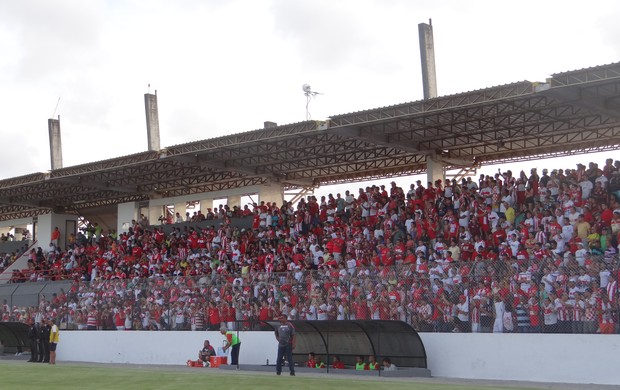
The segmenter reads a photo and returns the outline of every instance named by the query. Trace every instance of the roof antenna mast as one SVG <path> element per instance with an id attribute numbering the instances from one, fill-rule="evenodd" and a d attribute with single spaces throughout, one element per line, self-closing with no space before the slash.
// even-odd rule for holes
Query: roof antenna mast
<path id="1" fill-rule="evenodd" d="M 58 109 L 61 98 L 60 95 L 59 97 L 56 104 L 54 111 L 51 117 L 52 118 L 54 118 L 56 115 L 56 113 Z"/>
<path id="2" fill-rule="evenodd" d="M 305 97 L 306 95 L 306 121 L 311 120 L 311 115 L 309 111 L 309 104 L 312 98 L 316 97 L 318 95 L 322 93 L 312 91 L 311 86 L 308 84 L 303 84 L 302 89 L 304 92 Z"/>

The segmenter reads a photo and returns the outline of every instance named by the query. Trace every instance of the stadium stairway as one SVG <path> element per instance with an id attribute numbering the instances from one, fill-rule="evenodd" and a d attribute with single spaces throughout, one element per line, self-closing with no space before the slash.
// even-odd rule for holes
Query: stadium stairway
<path id="1" fill-rule="evenodd" d="M 0 275 L 0 285 L 7 284 L 12 276 L 13 270 L 20 270 L 28 268 L 28 255 L 31 249 L 37 245 L 39 241 L 34 241 L 28 248 L 23 255 L 18 258 L 8 267 Z"/>

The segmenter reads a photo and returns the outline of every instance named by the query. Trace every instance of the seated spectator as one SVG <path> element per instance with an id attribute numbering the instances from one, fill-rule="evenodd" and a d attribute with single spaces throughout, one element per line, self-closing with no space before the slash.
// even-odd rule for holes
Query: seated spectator
<path id="1" fill-rule="evenodd" d="M 380 370 L 380 366 L 378 362 L 376 360 L 374 355 L 369 355 L 368 360 L 368 362 L 365 367 L 365 370 Z"/>
<path id="2" fill-rule="evenodd" d="M 395 371 L 398 369 L 396 365 L 392 363 L 391 359 L 389 357 L 385 357 L 383 360 L 383 370 L 388 371 Z"/>
<path id="3" fill-rule="evenodd" d="M 332 368 L 337 369 L 345 369 L 345 366 L 338 355 L 335 355 L 333 359 Z"/>
<path id="4" fill-rule="evenodd" d="M 317 356 L 314 352 L 310 352 L 308 355 L 308 360 L 306 363 L 306 367 L 313 368 L 326 368 L 326 364 L 322 361 L 320 356 Z"/>
<path id="5" fill-rule="evenodd" d="M 309 368 L 315 368 L 317 364 L 316 356 L 314 352 L 310 352 L 308 355 L 308 359 L 305 365 Z"/>
<path id="6" fill-rule="evenodd" d="M 199 351 L 198 356 L 199 361 L 203 362 L 204 366 L 209 366 L 209 360 L 211 356 L 215 356 L 216 354 L 215 350 L 211 344 L 210 346 L 210 341 L 208 340 L 204 340 L 203 348 Z"/>
<path id="7" fill-rule="evenodd" d="M 358 370 L 368 370 L 368 366 L 367 365 L 364 361 L 364 357 L 362 355 L 358 355 L 357 357 L 356 355 L 356 360 L 355 369 Z"/>

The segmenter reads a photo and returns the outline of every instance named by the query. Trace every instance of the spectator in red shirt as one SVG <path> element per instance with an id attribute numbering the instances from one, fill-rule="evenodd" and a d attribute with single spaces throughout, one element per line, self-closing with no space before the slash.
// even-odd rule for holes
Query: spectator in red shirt
<path id="1" fill-rule="evenodd" d="M 338 355 L 337 355 L 333 357 L 333 359 L 332 368 L 337 369 L 345 369 L 345 366 Z"/>

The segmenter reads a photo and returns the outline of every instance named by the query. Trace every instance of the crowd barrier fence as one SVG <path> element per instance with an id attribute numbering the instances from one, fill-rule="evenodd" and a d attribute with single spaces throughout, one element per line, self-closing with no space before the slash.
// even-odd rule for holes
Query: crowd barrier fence
<path id="1" fill-rule="evenodd" d="M 151 330 L 217 330 L 222 326 L 237 330 L 267 330 L 265 320 L 273 320 L 277 313 L 284 312 L 292 319 L 328 320 L 349 319 L 388 319 L 405 321 L 421 332 L 509 332 L 536 333 L 599 333 L 604 318 L 613 323 L 615 333 L 619 322 L 617 285 L 606 286 L 600 281 L 618 273 L 618 257 L 591 257 L 583 266 L 574 260 L 561 262 L 549 260 L 537 262 L 537 270 L 519 263 L 502 261 L 457 262 L 429 265 L 403 264 L 388 266 L 309 270 L 293 269 L 284 273 L 249 273 L 238 275 L 221 275 L 214 272 L 204 276 L 155 276 L 147 279 L 75 280 L 0 285 L 0 300 L 3 304 L 3 320 L 24 322 L 52 316 L 62 328 L 73 330 L 114 330 L 118 329 Z M 600 305 L 605 295 L 612 298 L 609 307 Z"/>

